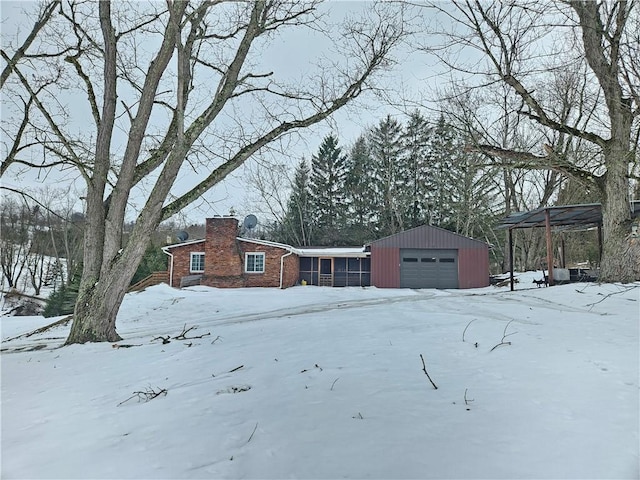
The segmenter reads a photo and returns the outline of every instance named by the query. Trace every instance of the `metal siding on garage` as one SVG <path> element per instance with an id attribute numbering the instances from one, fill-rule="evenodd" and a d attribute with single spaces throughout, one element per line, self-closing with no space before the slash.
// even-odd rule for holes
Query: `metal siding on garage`
<path id="1" fill-rule="evenodd" d="M 485 287 L 490 285 L 489 264 L 489 255 L 488 248 L 461 249 L 458 250 L 459 276 L 459 288 L 476 288 Z"/>
<path id="2" fill-rule="evenodd" d="M 458 288 L 458 251 L 453 249 L 406 249 L 400 249 L 400 288 Z"/>
<path id="3" fill-rule="evenodd" d="M 393 248 L 378 247 L 377 245 L 371 244 L 371 285 L 381 288 L 398 288 L 400 284 L 399 271 L 399 249 Z"/>

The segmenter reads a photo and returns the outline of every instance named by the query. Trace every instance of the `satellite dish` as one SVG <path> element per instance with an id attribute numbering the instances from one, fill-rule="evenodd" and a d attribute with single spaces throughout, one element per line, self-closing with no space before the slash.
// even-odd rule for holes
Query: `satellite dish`
<path id="1" fill-rule="evenodd" d="M 253 229 L 257 224 L 257 218 L 255 215 L 251 214 L 246 216 L 243 223 L 244 227 L 248 229 L 249 230 Z"/>
<path id="2" fill-rule="evenodd" d="M 184 242 L 189 238 L 189 236 L 188 232 L 184 231 L 181 231 L 177 233 L 176 236 L 179 241 Z"/>

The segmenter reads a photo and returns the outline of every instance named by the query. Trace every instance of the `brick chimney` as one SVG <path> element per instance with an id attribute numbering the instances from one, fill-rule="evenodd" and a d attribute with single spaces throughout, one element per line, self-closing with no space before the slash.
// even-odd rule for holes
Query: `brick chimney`
<path id="1" fill-rule="evenodd" d="M 238 219 L 231 217 L 215 217 L 206 219 L 205 265 L 204 277 L 215 278 L 225 277 L 230 280 L 230 277 L 241 277 L 243 272 L 243 259 L 241 253 L 238 249 L 236 238 L 238 234 Z"/>

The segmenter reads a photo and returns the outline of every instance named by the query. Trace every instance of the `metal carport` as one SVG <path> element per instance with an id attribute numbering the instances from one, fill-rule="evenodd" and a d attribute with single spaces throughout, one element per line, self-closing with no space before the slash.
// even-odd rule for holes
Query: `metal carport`
<path id="1" fill-rule="evenodd" d="M 514 290 L 513 238 L 512 233 L 514 229 L 545 227 L 546 232 L 546 242 L 549 285 L 554 285 L 553 274 L 552 227 L 565 227 L 571 229 L 580 229 L 597 228 L 600 256 L 602 252 L 602 207 L 600 203 L 543 207 L 527 212 L 516 212 L 502 219 L 498 228 L 509 228 L 510 282 L 512 290 Z M 640 201 L 630 201 L 631 217 L 640 216 Z"/>

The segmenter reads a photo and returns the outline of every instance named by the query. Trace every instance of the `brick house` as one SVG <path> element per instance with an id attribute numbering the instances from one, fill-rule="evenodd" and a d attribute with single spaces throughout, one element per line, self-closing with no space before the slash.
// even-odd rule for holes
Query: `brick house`
<path id="1" fill-rule="evenodd" d="M 299 279 L 299 258 L 292 247 L 277 243 L 238 237 L 238 220 L 232 217 L 217 217 L 206 219 L 206 234 L 205 239 L 190 241 L 164 247 L 163 250 L 169 257 L 170 286 L 181 287 L 192 285 L 203 285 L 215 287 L 279 287 L 284 288 L 295 285 Z"/>
<path id="2" fill-rule="evenodd" d="M 475 288 L 489 285 L 488 244 L 432 226 L 422 226 L 380 239 L 362 247 L 333 248 L 298 248 L 283 244 L 238 236 L 238 219 L 231 217 L 207 218 L 205 238 L 163 247 L 163 251 L 170 257 L 169 266 L 170 286 L 175 287 L 202 285 L 214 287 L 273 287 L 286 288 L 300 283 L 321 286 L 373 286 L 385 288 Z"/>

